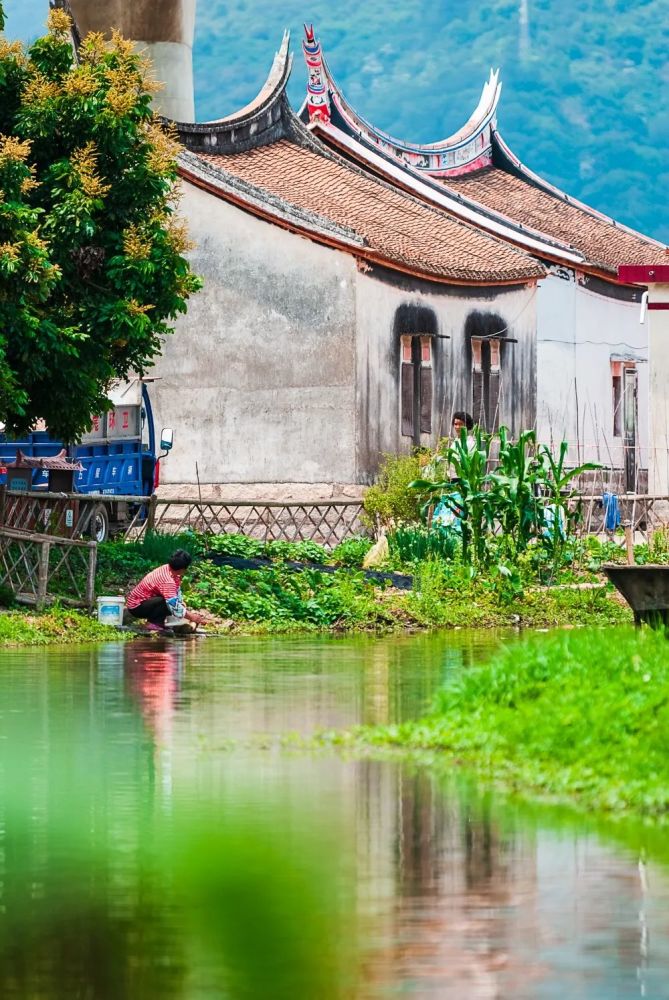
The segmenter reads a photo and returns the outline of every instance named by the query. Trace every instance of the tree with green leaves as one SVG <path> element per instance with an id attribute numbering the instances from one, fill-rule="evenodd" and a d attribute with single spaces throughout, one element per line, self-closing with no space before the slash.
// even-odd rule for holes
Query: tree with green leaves
<path id="1" fill-rule="evenodd" d="M 98 33 L 87 36 L 76 54 L 71 41 L 71 21 L 63 10 L 50 11 L 47 34 L 27 49 L 0 36 L 0 419 L 11 432 L 25 432 L 41 417 L 62 440 L 73 441 L 90 426 L 90 415 L 105 408 L 107 391 L 112 380 L 145 373 L 158 354 L 176 316 L 186 311 L 188 297 L 201 286 L 184 255 L 189 246 L 185 227 L 178 215 L 177 142 L 152 111 L 152 83 L 148 66 L 131 44 L 116 34 L 109 43 Z M 0 29 L 4 21 L 0 0 Z"/>

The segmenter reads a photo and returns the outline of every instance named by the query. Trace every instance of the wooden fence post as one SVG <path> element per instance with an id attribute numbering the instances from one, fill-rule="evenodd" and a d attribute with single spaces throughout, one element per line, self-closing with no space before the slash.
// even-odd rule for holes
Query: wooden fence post
<path id="1" fill-rule="evenodd" d="M 624 525 L 625 540 L 627 557 L 627 565 L 634 565 L 635 560 L 634 555 L 634 549 L 633 528 L 632 523 L 626 521 Z"/>
<path id="2" fill-rule="evenodd" d="M 48 590 L 49 564 L 51 543 L 45 540 L 40 542 L 40 553 L 38 573 L 38 585 L 36 597 L 36 606 L 38 610 L 42 610 L 46 603 Z"/>
<path id="3" fill-rule="evenodd" d="M 95 602 L 95 588 L 97 557 L 97 542 L 89 542 L 89 559 L 86 588 L 86 600 L 89 610 L 93 610 Z"/>
<path id="4" fill-rule="evenodd" d="M 154 492 L 149 499 L 146 526 L 146 534 L 155 531 L 156 514 L 158 497 Z"/>

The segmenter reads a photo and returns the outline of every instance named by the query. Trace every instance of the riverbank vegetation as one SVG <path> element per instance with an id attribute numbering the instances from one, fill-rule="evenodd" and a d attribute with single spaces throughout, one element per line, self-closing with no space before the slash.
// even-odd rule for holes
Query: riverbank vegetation
<path id="1" fill-rule="evenodd" d="M 333 630 L 384 630 L 401 628 L 514 626 L 541 627 L 629 622 L 631 616 L 598 571 L 604 558 L 617 555 L 617 545 L 575 537 L 579 514 L 571 484 L 592 466 L 566 470 L 567 444 L 562 445 L 555 456 L 528 431 L 512 442 L 505 428 L 489 435 L 476 428 L 470 435 L 443 442 L 435 452 L 385 458 L 377 484 L 367 491 L 364 504 L 367 528 L 374 527 L 377 538 L 350 538 L 330 552 L 313 542 L 262 541 L 236 534 L 167 536 L 150 535 L 138 543 L 100 547 L 98 585 L 100 594 L 123 591 L 180 545 L 197 557 L 183 587 L 190 606 L 210 611 L 238 630 L 262 632 Z"/>
<path id="2" fill-rule="evenodd" d="M 536 569 L 529 561 L 522 578 L 508 578 L 502 573 L 474 574 L 456 558 L 437 557 L 421 558 L 425 530 L 416 528 L 412 543 L 419 553 L 414 559 L 408 538 L 404 537 L 404 555 L 393 545 L 381 572 L 366 572 L 361 565 L 372 544 L 371 539 L 349 539 L 331 552 L 314 543 L 263 542 L 241 535 L 150 535 L 139 543 L 110 543 L 99 547 L 97 589 L 100 594 L 123 593 L 146 572 L 168 559 L 175 547 L 183 547 L 195 554 L 195 562 L 184 582 L 184 595 L 190 607 L 209 611 L 225 621 L 228 631 L 263 633 L 364 630 L 375 631 L 437 627 L 492 627 L 519 626 L 543 628 L 568 624 L 615 624 L 631 621 L 631 613 L 602 582 L 586 583 L 586 589 L 572 589 L 572 585 L 548 588 L 539 584 Z M 594 569 L 587 574 L 590 579 L 599 580 Z M 410 588 L 399 590 L 395 582 Z"/>
<path id="3" fill-rule="evenodd" d="M 117 640 L 120 636 L 116 629 L 100 624 L 85 613 L 55 608 L 43 613 L 35 613 L 24 610 L 11 610 L 0 613 L 0 647 L 25 646 Z"/>
<path id="4" fill-rule="evenodd" d="M 549 636 L 534 636 L 500 650 L 487 665 L 461 672 L 448 679 L 430 715 L 418 721 L 357 731 L 334 739 L 359 748 L 396 748 L 434 754 L 445 761 L 455 761 L 476 772 L 477 777 L 516 792 L 537 795 L 605 812 L 665 816 L 669 810 L 669 660 L 664 633 L 629 629 L 559 632 Z"/>

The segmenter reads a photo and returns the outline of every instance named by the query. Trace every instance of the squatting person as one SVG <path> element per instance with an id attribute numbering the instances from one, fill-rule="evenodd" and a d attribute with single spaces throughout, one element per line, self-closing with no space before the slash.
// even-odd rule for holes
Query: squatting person
<path id="1" fill-rule="evenodd" d="M 149 572 L 134 588 L 128 596 L 126 604 L 128 611 L 133 618 L 147 620 L 149 630 L 163 630 L 167 625 L 180 624 L 185 619 L 197 625 L 209 622 L 209 616 L 188 610 L 185 606 L 181 591 L 181 582 L 192 561 L 192 557 L 186 550 L 180 549 L 175 551 L 167 563 Z"/>

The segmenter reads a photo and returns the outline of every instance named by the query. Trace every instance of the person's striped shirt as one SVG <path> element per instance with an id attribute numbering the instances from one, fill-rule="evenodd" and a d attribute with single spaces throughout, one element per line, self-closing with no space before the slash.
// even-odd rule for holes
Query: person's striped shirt
<path id="1" fill-rule="evenodd" d="M 128 595 L 126 603 L 129 610 L 137 607 L 145 601 L 158 596 L 162 597 L 167 601 L 172 603 L 176 597 L 181 602 L 180 585 L 180 579 L 170 568 L 167 563 L 149 572 L 135 587 Z"/>

